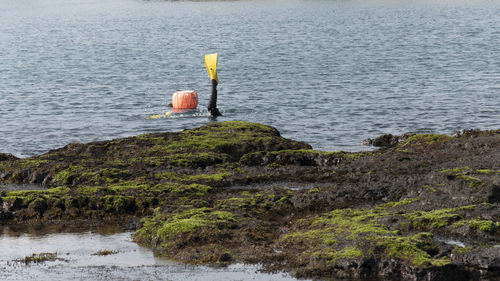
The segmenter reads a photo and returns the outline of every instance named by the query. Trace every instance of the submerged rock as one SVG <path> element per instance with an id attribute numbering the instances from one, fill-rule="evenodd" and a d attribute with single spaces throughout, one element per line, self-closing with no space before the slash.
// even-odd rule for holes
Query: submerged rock
<path id="1" fill-rule="evenodd" d="M 500 238 L 499 186 L 500 182 L 500 130 L 465 133 L 455 137 L 431 134 L 397 136 L 385 135 L 375 142 L 386 147 L 381 150 L 357 153 L 314 151 L 308 144 L 282 138 L 276 129 L 263 125 L 235 121 L 214 123 L 198 128 L 175 133 L 150 134 L 108 141 L 68 145 L 39 156 L 24 159 L 10 158 L 0 161 L 0 183 L 42 185 L 46 189 L 4 191 L 0 192 L 0 223 L 7 224 L 41 221 L 46 224 L 79 220 L 104 222 L 111 219 L 130 222 L 142 218 L 134 238 L 138 243 L 151 247 L 158 254 L 189 263 L 217 263 L 244 262 L 265 264 L 269 270 L 284 269 L 304 277 L 364 279 L 384 278 L 418 280 L 472 280 L 487 276 L 500 276 L 497 245 Z M 451 239 L 468 242 L 465 248 L 443 242 Z"/>

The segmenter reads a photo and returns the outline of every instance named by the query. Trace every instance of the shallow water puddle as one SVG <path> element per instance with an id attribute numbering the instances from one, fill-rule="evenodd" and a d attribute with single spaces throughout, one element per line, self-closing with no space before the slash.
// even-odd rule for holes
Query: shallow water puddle
<path id="1" fill-rule="evenodd" d="M 4 184 L 0 185 L 0 191 L 8 191 L 27 190 L 40 190 L 47 189 L 38 185 L 30 184 L 19 184 L 17 185 L 13 184 Z"/>
<path id="2" fill-rule="evenodd" d="M 451 239 L 449 240 L 443 241 L 447 244 L 460 247 L 462 248 L 466 247 L 466 244 L 460 241 L 455 240 L 451 240 Z"/>
<path id="3" fill-rule="evenodd" d="M 149 249 L 141 247 L 134 243 L 131 238 L 132 232 L 126 232 L 107 234 L 93 232 L 73 233 L 21 234 L 13 232 L 9 229 L 0 227 L 0 280 L 33 280 L 41 278 L 45 280 L 68 280 L 72 279 L 85 280 L 195 280 L 297 280 L 284 273 L 270 274 L 258 272 L 259 267 L 239 264 L 233 265 L 223 268 L 214 268 L 203 266 L 186 265 L 155 257 Z M 26 264 L 19 260 L 31 255 L 41 253 L 57 253 L 58 260 Z M 100 251 L 110 251 L 113 253 L 106 255 L 95 255 Z"/>

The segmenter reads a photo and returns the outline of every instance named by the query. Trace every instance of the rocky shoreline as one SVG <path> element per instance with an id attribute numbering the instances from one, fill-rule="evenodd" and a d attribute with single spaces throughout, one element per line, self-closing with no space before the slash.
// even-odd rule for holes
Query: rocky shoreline
<path id="1" fill-rule="evenodd" d="M 21 159 L 8 154 L 0 154 L 0 225 L 41 224 L 97 223 L 120 222 L 137 229 L 134 238 L 137 243 L 151 247 L 157 254 L 189 263 L 224 264 L 235 262 L 262 263 L 270 270 L 286 270 L 299 277 L 371 280 L 478 280 L 482 278 L 500 278 L 500 131 L 469 131 L 452 136 L 430 134 L 381 137 L 385 147 L 374 151 L 354 153 L 314 151 L 308 144 L 282 138 L 277 130 L 268 126 L 238 121 L 212 123 L 195 129 L 171 133 L 149 134 L 115 140 L 68 145 L 39 156 Z M 33 185 L 35 190 L 7 190 L 7 186 Z"/>

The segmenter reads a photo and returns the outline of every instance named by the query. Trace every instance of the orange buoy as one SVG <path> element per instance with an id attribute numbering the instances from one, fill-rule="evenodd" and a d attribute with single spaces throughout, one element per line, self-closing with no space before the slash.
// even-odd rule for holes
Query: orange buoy
<path id="1" fill-rule="evenodd" d="M 198 96 L 196 92 L 197 91 L 189 90 L 186 90 L 182 91 L 178 91 L 173 94 L 172 101 L 172 106 L 174 110 L 196 109 L 198 104 Z"/>

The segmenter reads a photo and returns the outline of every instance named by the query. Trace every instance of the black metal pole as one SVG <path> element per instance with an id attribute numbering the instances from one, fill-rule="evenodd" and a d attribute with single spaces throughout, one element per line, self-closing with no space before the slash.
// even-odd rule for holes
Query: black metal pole
<path id="1" fill-rule="evenodd" d="M 212 117 L 222 116 L 220 115 L 222 115 L 217 108 L 217 81 L 214 79 L 212 79 L 211 82 L 212 87 L 210 101 L 209 100 L 208 110 L 210 113 Z"/>

